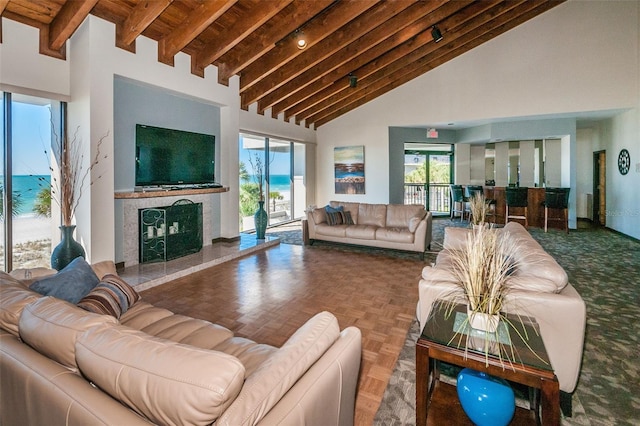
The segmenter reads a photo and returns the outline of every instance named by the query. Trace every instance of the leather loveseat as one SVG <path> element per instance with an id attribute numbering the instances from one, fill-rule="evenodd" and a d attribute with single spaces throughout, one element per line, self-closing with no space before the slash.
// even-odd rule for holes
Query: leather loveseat
<path id="1" fill-rule="evenodd" d="M 498 231 L 508 238 L 516 239 L 519 247 L 516 262 L 517 266 L 506 281 L 509 289 L 504 302 L 503 311 L 527 316 L 534 317 L 539 325 L 542 338 L 551 363 L 559 382 L 560 391 L 571 394 L 575 389 L 579 377 L 583 349 L 586 319 L 586 307 L 582 298 L 571 284 L 565 271 L 539 244 L 522 225 L 516 222 L 510 222 Z M 435 265 L 424 267 L 419 285 L 419 300 L 417 308 L 417 317 L 422 329 L 430 314 L 433 302 L 438 299 L 458 300 L 463 303 L 456 280 L 451 271 L 451 262 L 449 258 L 451 251 L 461 249 L 465 243 L 469 229 L 449 227 L 445 229 L 443 249 L 438 255 Z"/>
<path id="2" fill-rule="evenodd" d="M 339 209 L 349 214 L 352 223 L 347 223 L 343 220 L 336 223 L 329 220 L 326 207 L 316 208 L 307 212 L 307 222 L 310 241 L 319 240 L 409 251 L 417 252 L 423 254 L 430 246 L 432 234 L 432 215 L 421 205 L 377 204 L 331 201 L 329 205 L 330 209 Z"/>
<path id="3" fill-rule="evenodd" d="M 92 424 L 130 425 L 155 424 L 228 425 L 321 424 L 352 425 L 354 420 L 355 394 L 361 356 L 361 334 L 357 328 L 349 327 L 340 331 L 336 318 L 328 312 L 319 313 L 297 330 L 280 349 L 233 335 L 230 330 L 212 323 L 176 314 L 138 299 L 120 318 L 92 313 L 64 300 L 35 293 L 13 276 L 0 272 L 0 422 L 3 426 L 47 424 L 85 425 Z"/>

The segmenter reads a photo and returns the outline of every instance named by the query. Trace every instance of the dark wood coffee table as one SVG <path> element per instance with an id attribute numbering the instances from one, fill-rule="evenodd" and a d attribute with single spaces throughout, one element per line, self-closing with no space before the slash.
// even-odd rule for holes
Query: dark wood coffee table
<path id="1" fill-rule="evenodd" d="M 536 397 L 532 398 L 532 410 L 517 409 L 512 423 L 523 424 L 527 422 L 555 426 L 560 424 L 559 384 L 550 363 L 535 319 L 529 317 L 506 315 L 510 322 L 501 322 L 503 328 L 497 335 L 502 344 L 492 345 L 496 353 L 488 355 L 471 347 L 478 342 L 468 336 L 468 329 L 463 329 L 466 315 L 466 305 L 457 305 L 449 315 L 444 314 L 446 307 L 436 300 L 431 314 L 416 344 L 416 425 L 439 424 L 445 421 L 449 424 L 461 424 L 454 421 L 458 415 L 462 424 L 471 424 L 462 409 L 453 386 L 441 382 L 438 365 L 439 361 L 479 371 L 539 390 L 541 395 L 539 408 Z"/>

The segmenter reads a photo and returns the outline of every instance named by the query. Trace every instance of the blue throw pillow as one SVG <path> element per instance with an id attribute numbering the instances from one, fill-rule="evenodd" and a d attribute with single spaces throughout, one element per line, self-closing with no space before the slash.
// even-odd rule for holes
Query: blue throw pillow
<path id="1" fill-rule="evenodd" d="M 344 207 L 343 206 L 339 206 L 335 208 L 329 205 L 328 204 L 325 208 L 326 213 L 333 213 L 342 212 L 344 211 Z"/>
<path id="2" fill-rule="evenodd" d="M 52 296 L 76 304 L 94 288 L 100 281 L 88 263 L 82 257 L 78 257 L 56 274 L 36 281 L 30 285 L 30 289 L 46 296 Z"/>

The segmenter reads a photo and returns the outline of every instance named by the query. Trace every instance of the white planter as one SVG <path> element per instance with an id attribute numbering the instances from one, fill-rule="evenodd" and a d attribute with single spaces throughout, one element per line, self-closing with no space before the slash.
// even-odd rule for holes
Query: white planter
<path id="1" fill-rule="evenodd" d="M 492 315 L 480 312 L 473 312 L 467 306 L 467 313 L 470 326 L 475 329 L 492 333 L 496 331 L 498 326 L 499 320 L 499 315 Z"/>

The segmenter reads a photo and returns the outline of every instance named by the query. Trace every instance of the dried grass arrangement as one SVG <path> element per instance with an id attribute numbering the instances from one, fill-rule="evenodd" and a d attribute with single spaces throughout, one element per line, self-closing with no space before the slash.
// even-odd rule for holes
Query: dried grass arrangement
<path id="1" fill-rule="evenodd" d="M 469 200 L 469 206 L 471 214 L 471 225 L 481 225 L 485 223 L 485 220 L 488 213 L 488 205 L 485 198 L 483 194 L 475 193 Z"/>
<path id="2" fill-rule="evenodd" d="M 91 172 L 96 166 L 101 158 L 106 158 L 107 154 L 101 157 L 101 145 L 108 136 L 108 132 L 98 140 L 96 148 L 96 153 L 85 169 L 84 164 L 84 154 L 81 145 L 81 141 L 78 137 L 79 126 L 74 133 L 70 140 L 67 134 L 64 134 L 61 143 L 61 151 L 59 161 L 59 174 L 50 165 L 51 177 L 51 198 L 60 206 L 61 212 L 62 222 L 64 226 L 71 226 L 73 217 L 81 199 L 88 178 Z M 91 180 L 90 184 L 103 176 L 99 175 L 95 180 Z M 60 140 L 56 133 L 56 140 Z"/>
<path id="3" fill-rule="evenodd" d="M 249 156 L 249 163 L 251 164 L 253 171 L 253 177 L 255 180 L 258 187 L 259 197 L 259 201 L 265 201 L 264 185 L 265 173 L 265 169 L 262 157 L 258 153 L 254 153 L 253 159 Z"/>
<path id="4" fill-rule="evenodd" d="M 451 252 L 451 258 L 453 265 L 453 272 L 457 279 L 467 302 L 470 312 L 492 315 L 499 315 L 505 296 L 508 290 L 506 283 L 507 278 L 517 265 L 514 260 L 518 245 L 514 240 L 499 234 L 495 228 L 482 226 L 474 229 L 469 232 L 463 249 Z"/>

